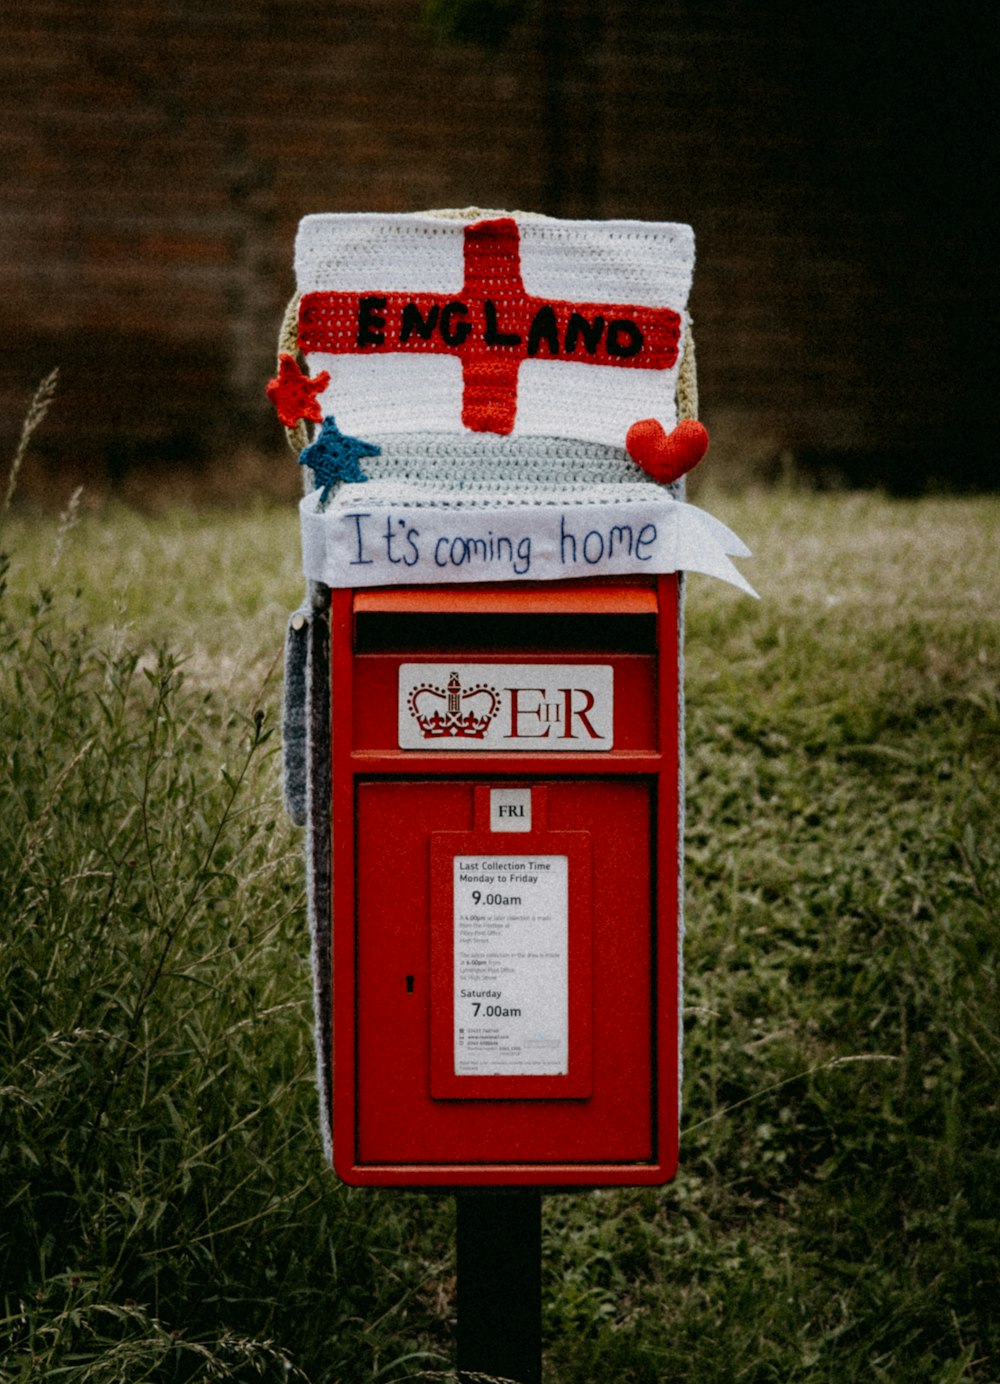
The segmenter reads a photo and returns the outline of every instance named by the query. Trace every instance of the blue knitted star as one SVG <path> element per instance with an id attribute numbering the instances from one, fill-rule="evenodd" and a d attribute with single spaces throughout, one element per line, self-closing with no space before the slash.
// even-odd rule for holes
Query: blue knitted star
<path id="1" fill-rule="evenodd" d="M 319 436 L 299 454 L 299 462 L 312 470 L 318 486 L 322 487 L 320 502 L 325 503 L 334 485 L 341 481 L 356 482 L 366 481 L 369 477 L 360 469 L 359 458 L 381 455 L 381 448 L 375 444 L 341 433 L 332 414 L 324 419 Z"/>

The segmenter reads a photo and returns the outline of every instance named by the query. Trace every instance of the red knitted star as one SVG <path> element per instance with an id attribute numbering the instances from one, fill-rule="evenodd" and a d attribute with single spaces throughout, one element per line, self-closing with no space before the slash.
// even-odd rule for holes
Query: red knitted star
<path id="1" fill-rule="evenodd" d="M 279 355 L 279 371 L 277 377 L 271 379 L 266 386 L 267 396 L 275 407 L 280 422 L 286 427 L 291 428 L 302 418 L 316 423 L 323 420 L 317 397 L 329 383 L 329 373 L 324 371 L 312 379 L 302 373 L 294 357 L 286 352 Z"/>

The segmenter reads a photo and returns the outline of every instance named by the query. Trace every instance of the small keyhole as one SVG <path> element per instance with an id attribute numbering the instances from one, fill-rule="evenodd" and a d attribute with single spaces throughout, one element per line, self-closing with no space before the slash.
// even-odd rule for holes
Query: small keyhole
<path id="1" fill-rule="evenodd" d="M 413 993 L 414 989 L 414 975 L 406 975 L 406 987 L 408 993 Z"/>

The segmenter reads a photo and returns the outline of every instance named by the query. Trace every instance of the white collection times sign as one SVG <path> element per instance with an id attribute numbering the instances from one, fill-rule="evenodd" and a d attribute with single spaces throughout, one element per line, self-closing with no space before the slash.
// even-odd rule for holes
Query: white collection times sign
<path id="1" fill-rule="evenodd" d="M 454 934 L 454 1073 L 458 1076 L 521 1076 L 562 1075 L 568 1072 L 568 858 L 564 855 L 457 855 L 453 862 Z"/>

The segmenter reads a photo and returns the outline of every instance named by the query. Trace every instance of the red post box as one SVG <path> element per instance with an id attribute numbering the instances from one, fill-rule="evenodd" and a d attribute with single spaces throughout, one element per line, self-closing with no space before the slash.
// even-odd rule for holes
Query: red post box
<path id="1" fill-rule="evenodd" d="M 666 1182 L 676 1169 L 679 1090 L 680 571 L 702 571 L 751 590 L 729 558 L 748 551 L 719 521 L 683 501 L 683 475 L 704 455 L 687 300 L 695 253 L 691 228 L 673 223 L 577 222 L 471 211 L 454 214 L 347 214 L 304 218 L 296 242 L 297 296 L 289 306 L 270 396 L 313 483 L 300 507 L 308 605 L 293 620 L 286 683 L 286 793 L 293 816 L 308 826 L 321 1107 L 337 1173 L 350 1184 L 406 1186 L 582 1186 Z"/>
<path id="2" fill-rule="evenodd" d="M 332 1134 L 335 1169 L 346 1182 L 362 1185 L 590 1185 L 665 1182 L 676 1169 L 678 1108 L 678 779 L 679 773 L 678 576 L 537 585 L 338 589 L 331 595 L 332 747 Z"/>

